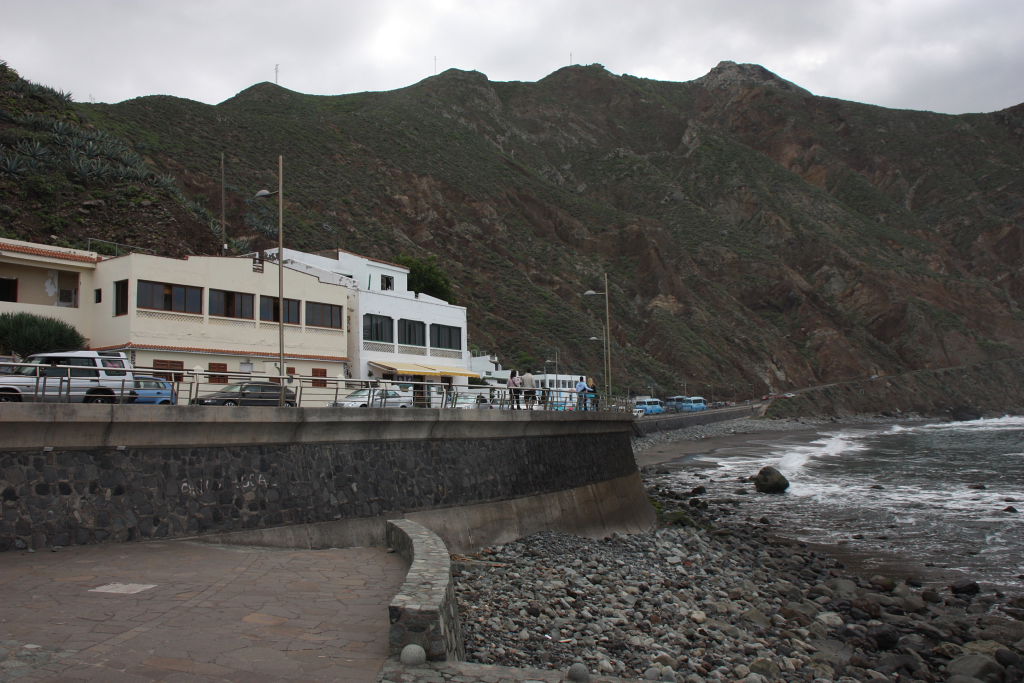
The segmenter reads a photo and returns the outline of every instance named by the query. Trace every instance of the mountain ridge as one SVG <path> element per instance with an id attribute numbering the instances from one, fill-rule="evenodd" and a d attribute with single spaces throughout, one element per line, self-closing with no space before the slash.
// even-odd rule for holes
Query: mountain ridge
<path id="1" fill-rule="evenodd" d="M 67 104 L 84 125 L 124 139 L 155 173 L 172 177 L 184 205 L 197 210 L 187 241 L 196 251 L 213 253 L 224 240 L 237 250 L 261 246 L 273 235 L 274 207 L 250 201 L 255 189 L 276 184 L 276 154 L 285 154 L 286 244 L 312 251 L 335 246 L 389 260 L 403 253 L 430 253 L 447 265 L 459 299 L 470 311 L 470 344 L 499 354 L 508 365 L 540 367 L 555 349 L 577 367 L 600 368 L 600 347 L 585 340 L 601 334 L 604 311 L 579 295 L 609 273 L 615 386 L 680 394 L 683 382 L 718 388 L 721 396 L 747 395 L 834 380 L 1019 357 L 1024 343 L 1021 309 L 1024 195 L 1021 169 L 1024 105 L 988 114 L 951 115 L 895 110 L 819 97 L 757 65 L 722 62 L 705 76 L 684 84 L 614 75 L 599 65 L 564 67 L 536 82 L 492 82 L 478 72 L 449 70 L 396 91 L 330 96 L 302 95 L 269 83 L 257 84 L 216 105 L 146 97 L 114 105 Z M 219 153 L 227 157 L 227 235 L 219 235 Z M 0 123 L 6 155 L 18 124 Z M 26 212 L 6 199 L 4 216 Z"/>

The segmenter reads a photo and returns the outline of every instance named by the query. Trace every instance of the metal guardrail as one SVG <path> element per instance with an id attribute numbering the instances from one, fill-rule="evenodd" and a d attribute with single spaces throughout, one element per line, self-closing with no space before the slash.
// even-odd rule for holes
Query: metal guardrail
<path id="1" fill-rule="evenodd" d="M 47 365 L 0 362 L 0 401 L 51 402 L 82 402 L 101 397 L 103 403 L 133 403 L 140 398 L 142 378 L 157 377 L 168 382 L 173 393 L 172 403 L 179 405 L 256 405 L 277 406 L 280 402 L 279 378 L 242 373 L 182 370 L 136 366 L 120 379 L 108 375 L 118 370 L 76 365 Z M 539 387 L 532 389 L 477 385 L 454 386 L 438 382 L 412 382 L 362 378 L 332 378 L 319 376 L 291 375 L 285 379 L 285 403 L 289 406 L 314 407 L 337 407 L 347 403 L 370 407 L 388 407 L 559 411 L 596 410 L 628 411 L 632 409 L 629 401 L 613 401 L 609 406 L 595 397 L 581 400 L 574 390 Z M 352 394 L 360 391 L 356 401 Z"/>

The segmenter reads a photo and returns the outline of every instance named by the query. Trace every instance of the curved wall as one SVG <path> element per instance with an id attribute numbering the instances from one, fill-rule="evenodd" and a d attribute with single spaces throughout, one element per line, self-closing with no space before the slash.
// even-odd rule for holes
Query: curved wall
<path id="1" fill-rule="evenodd" d="M 0 549 L 6 549 L 275 529 L 294 525 L 331 522 L 347 527 L 331 536 L 364 539 L 383 536 L 383 518 L 409 516 L 434 529 L 457 551 L 545 528 L 560 528 L 592 535 L 648 527 L 655 521 L 640 482 L 630 444 L 632 418 L 628 415 L 593 413 L 575 415 L 465 410 L 366 410 L 5 404 L 0 411 L 0 497 L 4 509 L 0 526 Z"/>

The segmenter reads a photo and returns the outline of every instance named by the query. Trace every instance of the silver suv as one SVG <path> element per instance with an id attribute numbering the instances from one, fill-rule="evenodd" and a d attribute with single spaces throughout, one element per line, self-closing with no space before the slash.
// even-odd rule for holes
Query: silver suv
<path id="1" fill-rule="evenodd" d="M 29 356 L 23 364 L 8 366 L 14 369 L 12 374 L 0 374 L 0 402 L 38 402 L 130 403 L 135 400 L 133 368 L 124 353 L 100 351 L 73 351 L 36 354 Z"/>

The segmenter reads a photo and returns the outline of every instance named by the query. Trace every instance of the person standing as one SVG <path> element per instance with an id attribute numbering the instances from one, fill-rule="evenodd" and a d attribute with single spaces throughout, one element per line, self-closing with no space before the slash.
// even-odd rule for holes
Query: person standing
<path id="1" fill-rule="evenodd" d="M 510 373 L 508 384 L 510 395 L 510 407 L 513 409 L 521 409 L 520 398 L 522 390 L 522 379 L 519 375 L 517 370 L 513 369 Z"/>
<path id="2" fill-rule="evenodd" d="M 521 377 L 522 386 L 523 388 L 526 407 L 528 410 L 532 410 L 536 400 L 536 382 L 533 373 L 528 369 Z"/>
<path id="3" fill-rule="evenodd" d="M 586 397 L 588 386 L 583 376 L 580 376 L 577 383 L 576 382 L 575 390 L 577 394 L 577 410 L 586 410 Z"/>
<path id="4" fill-rule="evenodd" d="M 595 382 L 592 377 L 587 377 L 587 388 L 588 410 L 598 410 L 598 390 Z"/>

